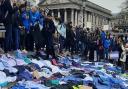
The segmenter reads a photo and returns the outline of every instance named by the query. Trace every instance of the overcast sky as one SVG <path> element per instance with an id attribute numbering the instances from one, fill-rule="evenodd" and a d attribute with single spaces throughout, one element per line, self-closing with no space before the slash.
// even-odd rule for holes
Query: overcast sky
<path id="1" fill-rule="evenodd" d="M 126 0 L 90 0 L 88 1 L 92 1 L 92 2 L 104 7 L 112 11 L 112 13 L 116 13 L 120 12 L 121 8 L 120 7 L 123 1 L 124 2 Z"/>

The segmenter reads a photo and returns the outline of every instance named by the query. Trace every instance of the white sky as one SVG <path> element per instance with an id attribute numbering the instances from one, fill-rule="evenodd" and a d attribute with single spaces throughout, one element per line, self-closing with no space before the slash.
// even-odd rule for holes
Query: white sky
<path id="1" fill-rule="evenodd" d="M 124 2 L 126 0 L 88 0 L 99 5 L 108 9 L 112 11 L 112 13 L 116 13 L 120 12 L 121 8 L 120 7 L 123 1 Z"/>

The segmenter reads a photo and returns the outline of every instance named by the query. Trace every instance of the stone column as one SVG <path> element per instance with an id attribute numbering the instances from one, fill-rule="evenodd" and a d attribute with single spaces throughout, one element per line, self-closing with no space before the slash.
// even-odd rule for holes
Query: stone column
<path id="1" fill-rule="evenodd" d="M 54 10 L 51 10 L 52 16 L 54 16 Z"/>
<path id="2" fill-rule="evenodd" d="M 102 27 L 102 17 L 100 15 L 100 24 Z"/>
<path id="3" fill-rule="evenodd" d="M 89 13 L 89 22 L 91 22 L 91 13 Z"/>
<path id="4" fill-rule="evenodd" d="M 105 18 L 103 16 L 103 25 L 105 25 Z"/>
<path id="5" fill-rule="evenodd" d="M 88 22 L 90 22 L 90 13 L 88 13 Z"/>
<path id="6" fill-rule="evenodd" d="M 64 22 L 67 23 L 67 10 L 65 8 L 64 15 Z"/>
<path id="7" fill-rule="evenodd" d="M 78 11 L 76 9 L 75 14 L 75 26 L 79 25 L 78 24 Z"/>
<path id="8" fill-rule="evenodd" d="M 60 10 L 58 8 L 58 16 L 60 19 Z"/>
<path id="9" fill-rule="evenodd" d="M 102 21 L 101 25 L 103 26 L 104 24 L 103 15 L 101 18 L 101 23 Z"/>
<path id="10" fill-rule="evenodd" d="M 84 21 L 85 27 L 87 27 L 87 13 L 86 10 L 84 14 L 86 14 L 84 16 L 85 20 Z"/>
<path id="11" fill-rule="evenodd" d="M 99 27 L 99 22 L 100 18 L 99 20 L 99 14 L 98 17 L 98 25 Z"/>
<path id="12" fill-rule="evenodd" d="M 71 20 L 73 26 L 74 24 L 74 9 L 71 9 Z"/>
<path id="13" fill-rule="evenodd" d="M 96 24 L 98 27 L 98 14 L 96 17 Z"/>
<path id="14" fill-rule="evenodd" d="M 90 13 L 90 21 L 92 24 L 92 13 Z"/>
<path id="15" fill-rule="evenodd" d="M 83 25 L 83 11 L 81 9 L 79 13 L 78 11 L 78 25 L 84 26 Z"/>
<path id="16" fill-rule="evenodd" d="M 99 17 L 99 26 L 101 26 L 100 22 L 101 18 L 100 20 L 100 14 Z"/>
<path id="17" fill-rule="evenodd" d="M 95 24 L 95 20 L 94 13 L 92 13 L 92 25 L 94 29 Z"/>
<path id="18" fill-rule="evenodd" d="M 96 27 L 96 14 L 94 14 L 94 24 Z"/>
<path id="19" fill-rule="evenodd" d="M 94 21 L 94 13 L 92 13 L 92 24 L 95 24 L 93 23 Z"/>

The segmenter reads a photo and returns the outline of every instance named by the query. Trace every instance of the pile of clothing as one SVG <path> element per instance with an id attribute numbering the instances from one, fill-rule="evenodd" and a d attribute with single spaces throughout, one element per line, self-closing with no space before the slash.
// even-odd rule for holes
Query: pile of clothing
<path id="1" fill-rule="evenodd" d="M 2 76 L 0 79 L 0 88 L 15 89 L 128 89 L 128 74 L 127 70 L 123 75 L 122 73 L 122 69 L 113 65 L 114 64 L 99 62 L 83 62 L 79 56 L 75 55 L 73 57 L 67 56 L 58 56 L 58 61 L 52 60 L 45 60 L 44 61 L 43 56 L 47 55 L 43 52 L 40 52 L 40 56 L 36 57 L 34 55 L 36 54 L 32 53 L 26 53 L 28 52 L 17 50 L 13 55 L 7 54 L 1 54 L 0 57 L 0 76 Z"/>

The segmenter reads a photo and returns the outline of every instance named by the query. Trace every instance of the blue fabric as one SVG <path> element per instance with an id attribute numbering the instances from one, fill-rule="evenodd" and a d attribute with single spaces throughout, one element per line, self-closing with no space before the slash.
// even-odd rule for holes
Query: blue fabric
<path id="1" fill-rule="evenodd" d="M 9 82 L 3 82 L 5 83 L 0 83 L 1 88 L 2 87 L 6 87 L 8 83 Z"/>
<path id="2" fill-rule="evenodd" d="M 100 36 L 101 35 L 102 42 L 104 42 L 106 37 L 106 33 L 105 32 L 101 32 Z"/>
<path id="3" fill-rule="evenodd" d="M 68 60 L 70 59 L 67 57 L 64 58 L 61 58 L 59 62 L 66 65 L 68 68 L 70 66 L 72 62 Z"/>
<path id="4" fill-rule="evenodd" d="M 22 54 L 18 51 L 15 51 L 15 57 L 21 59 L 23 59 L 24 58 Z"/>
<path id="5" fill-rule="evenodd" d="M 28 89 L 24 87 L 26 86 L 17 85 L 15 86 L 14 86 L 10 89 Z"/>
<path id="6" fill-rule="evenodd" d="M 22 18 L 23 26 L 25 27 L 26 31 L 29 31 L 30 29 L 30 18 L 26 18 L 26 16 L 29 16 L 29 13 L 26 11 L 25 10 L 22 14 Z"/>
<path id="7" fill-rule="evenodd" d="M 104 48 L 110 49 L 109 48 L 111 44 L 111 40 L 109 39 L 105 39 L 104 44 Z"/>
<path id="8" fill-rule="evenodd" d="M 38 64 L 36 64 L 32 63 L 36 69 L 41 70 L 41 69 Z"/>
<path id="9" fill-rule="evenodd" d="M 30 21 L 33 27 L 34 26 L 36 25 L 34 24 L 40 20 L 40 15 L 39 11 L 36 11 L 34 14 L 31 10 L 30 13 Z"/>
<path id="10" fill-rule="evenodd" d="M 77 77 L 70 75 L 72 76 L 66 76 L 65 78 L 61 78 L 60 81 L 66 81 L 64 82 L 72 81 L 76 81 L 77 82 L 82 81 L 82 78 L 75 78 Z"/>
<path id="11" fill-rule="evenodd" d="M 25 71 L 19 74 L 19 78 L 28 80 L 32 80 L 33 77 L 32 76 L 28 71 Z"/>

